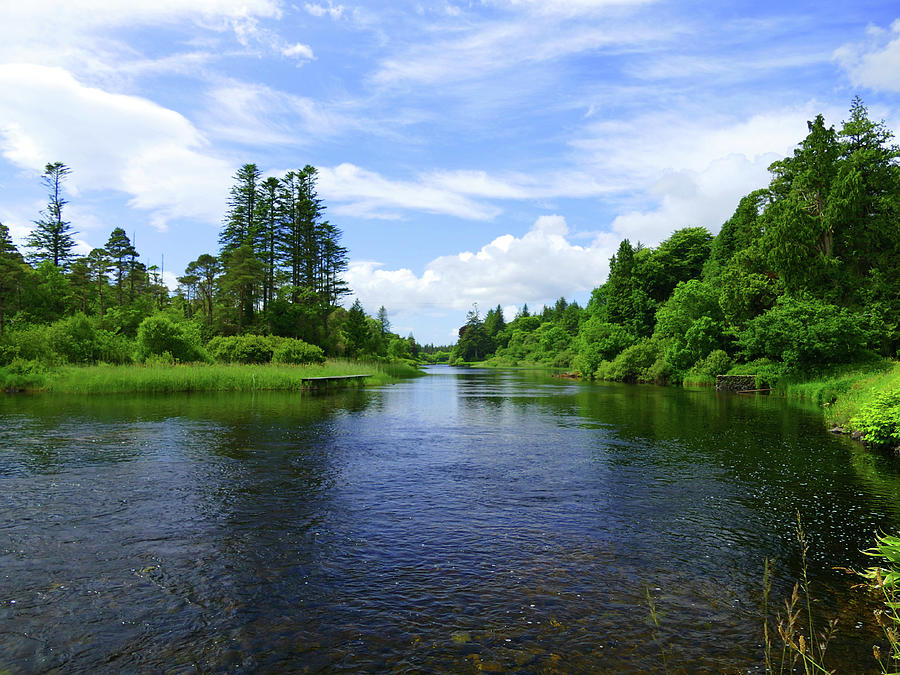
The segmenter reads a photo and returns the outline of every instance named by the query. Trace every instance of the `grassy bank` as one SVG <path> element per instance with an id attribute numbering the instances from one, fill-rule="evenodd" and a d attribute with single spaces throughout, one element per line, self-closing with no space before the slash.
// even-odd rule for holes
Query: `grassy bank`
<path id="1" fill-rule="evenodd" d="M 322 364 L 296 365 L 271 364 L 259 365 L 227 364 L 179 364 L 64 366 L 41 372 L 12 373 L 0 371 L 0 380 L 5 388 L 12 387 L 40 392 L 85 394 L 134 393 L 165 393 L 203 391 L 224 391 L 301 390 L 303 378 L 348 375 L 371 374 L 364 382 L 368 385 L 385 384 L 420 375 L 418 369 L 406 363 L 370 363 L 342 360 L 330 360 Z"/>
<path id="2" fill-rule="evenodd" d="M 790 381 L 779 383 L 777 390 L 787 396 L 807 399 L 815 402 L 823 407 L 826 420 L 830 425 L 842 427 L 846 432 L 861 430 L 860 417 L 875 406 L 880 397 L 896 392 L 900 392 L 900 362 L 890 361 L 884 361 L 861 366 L 849 366 L 832 371 L 815 379 L 804 381 Z"/>

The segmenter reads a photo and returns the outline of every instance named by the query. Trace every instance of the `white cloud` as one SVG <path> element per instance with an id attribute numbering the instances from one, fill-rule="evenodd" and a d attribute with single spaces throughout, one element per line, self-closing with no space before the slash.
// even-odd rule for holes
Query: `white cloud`
<path id="1" fill-rule="evenodd" d="M 400 219 L 404 210 L 450 215 L 470 220 L 491 220 L 501 213 L 501 209 L 485 200 L 536 200 L 566 197 L 587 197 L 614 193 L 622 188 L 622 184 L 601 182 L 589 172 L 567 170 L 545 174 L 529 174 L 510 172 L 494 176 L 480 170 L 433 171 L 419 175 L 413 180 L 393 180 L 357 166 L 345 163 L 333 168 L 320 168 L 318 186 L 323 198 L 339 204 L 332 210 L 339 214 L 382 219 Z"/>
<path id="2" fill-rule="evenodd" d="M 679 228 L 693 225 L 704 226 L 714 232 L 733 212 L 741 196 L 767 185 L 770 177 L 767 170 L 771 162 L 786 156 L 807 134 L 806 121 L 814 117 L 819 108 L 812 104 L 802 108 L 777 110 L 740 120 L 704 115 L 661 113 L 649 114 L 629 122 L 609 121 L 591 125 L 589 137 L 575 142 L 576 147 L 585 152 L 585 160 L 601 175 L 618 175 L 627 184 L 640 191 L 628 201 L 620 201 L 620 215 L 612 222 L 612 229 L 621 236 L 653 246 Z M 832 121 L 839 119 L 839 111 L 829 110 L 825 118 Z"/>
<path id="3" fill-rule="evenodd" d="M 478 24 L 458 30 L 446 30 L 447 39 L 417 43 L 396 56 L 385 59 L 371 78 L 375 84 L 390 86 L 412 84 L 438 85 L 444 87 L 449 83 L 481 79 L 507 69 L 521 70 L 524 64 L 538 64 L 589 51 L 594 52 L 627 48 L 632 49 L 664 41 L 681 30 L 677 25 L 653 26 L 627 21 L 576 21 L 568 24 L 564 15 L 540 17 L 529 16 Z"/>
<path id="4" fill-rule="evenodd" d="M 376 173 L 345 162 L 333 168 L 320 168 L 317 186 L 322 196 L 329 201 L 339 203 L 331 209 L 336 213 L 341 213 L 372 217 L 398 217 L 397 210 L 413 210 L 451 215 L 467 219 L 489 220 L 499 214 L 499 208 L 476 202 L 458 193 L 419 182 L 395 181 L 387 179 Z"/>
<path id="5" fill-rule="evenodd" d="M 282 55 L 288 57 L 296 57 L 301 59 L 310 60 L 315 59 L 312 49 L 307 45 L 300 43 L 296 43 L 292 45 L 283 47 L 281 51 Z"/>
<path id="6" fill-rule="evenodd" d="M 868 42 L 844 45 L 835 51 L 835 57 L 838 62 L 848 73 L 854 85 L 868 88 L 878 91 L 900 92 L 900 18 L 891 24 L 890 30 L 874 27 L 870 28 Z"/>
<path id="7" fill-rule="evenodd" d="M 27 62 L 65 67 L 69 70 L 104 73 L 119 68 L 124 62 L 135 58 L 133 49 L 121 42 L 116 34 L 99 37 L 108 31 L 127 26 L 175 26 L 188 22 L 214 32 L 233 31 L 239 37 L 253 32 L 257 18 L 278 19 L 281 15 L 282 0 L 161 0 L 133 3 L 116 0 L 42 0 L 38 2 L 0 2 L 0 59 L 9 62 Z"/>
<path id="8" fill-rule="evenodd" d="M 619 242 L 610 236 L 601 236 L 587 247 L 570 243 L 568 228 L 562 215 L 540 216 L 522 238 L 507 234 L 493 240 L 478 251 L 440 257 L 428 263 L 419 277 L 409 269 L 386 270 L 379 262 L 353 261 L 346 276 L 354 295 L 368 308 L 384 304 L 401 314 L 437 308 L 465 311 L 476 301 L 482 308 L 526 302 L 535 307 L 578 292 L 590 290 L 606 280 L 609 259 Z"/>
<path id="9" fill-rule="evenodd" d="M 333 19 L 339 19 L 343 15 L 344 9 L 343 5 L 338 5 L 336 6 L 329 0 L 327 7 L 321 4 L 315 3 L 306 3 L 303 8 L 310 14 L 317 17 L 321 17 L 327 14 Z"/>
<path id="10" fill-rule="evenodd" d="M 0 66 L 0 87 L 6 93 L 0 100 L 0 153 L 11 162 L 24 168 L 40 172 L 48 161 L 62 161 L 73 170 L 69 182 L 73 190 L 118 190 L 131 195 L 131 205 L 152 211 L 151 221 L 158 228 L 163 230 L 171 219 L 188 217 L 218 222 L 224 205 L 223 186 L 228 184 L 233 170 L 228 163 L 206 152 L 206 140 L 189 121 L 179 114 L 140 97 L 114 94 L 83 85 L 63 69 L 14 64 Z"/>
<path id="11" fill-rule="evenodd" d="M 354 126 L 356 122 L 340 111 L 310 99 L 281 92 L 262 85 L 234 81 L 212 88 L 208 95 L 208 111 L 202 119 L 203 127 L 211 136 L 248 144 L 300 145 L 330 136 L 344 129 Z"/>

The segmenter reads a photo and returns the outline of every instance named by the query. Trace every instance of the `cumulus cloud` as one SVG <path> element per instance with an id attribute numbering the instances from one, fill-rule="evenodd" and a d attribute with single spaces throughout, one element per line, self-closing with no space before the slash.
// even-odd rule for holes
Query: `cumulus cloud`
<path id="1" fill-rule="evenodd" d="M 571 297 L 573 293 L 590 290 L 604 281 L 608 272 L 608 260 L 619 242 L 604 234 L 587 246 L 572 244 L 566 220 L 560 215 L 540 216 L 524 236 L 518 237 L 508 234 L 496 238 L 476 252 L 468 251 L 433 259 L 419 276 L 409 269 L 386 270 L 379 262 L 353 261 L 346 276 L 353 293 L 367 307 L 374 307 L 390 298 L 391 310 L 407 314 L 437 308 L 449 308 L 461 312 L 471 308 L 476 301 L 482 307 L 528 303 L 535 307 L 552 302 L 562 296 Z"/>
<path id="2" fill-rule="evenodd" d="M 588 135 L 574 144 L 585 153 L 585 159 L 601 174 L 616 173 L 628 184 L 639 189 L 638 195 L 618 201 L 620 212 L 611 227 L 620 236 L 654 245 L 679 228 L 693 225 L 704 226 L 715 232 L 732 214 L 741 196 L 769 184 L 768 165 L 787 155 L 807 133 L 806 121 L 813 118 L 820 109 L 810 104 L 804 108 L 776 110 L 739 120 L 657 112 L 632 121 L 606 121 L 591 126 Z M 828 110 L 825 118 L 839 120 L 840 111 Z"/>
<path id="3" fill-rule="evenodd" d="M 282 55 L 289 57 L 296 57 L 302 59 L 310 60 L 314 58 L 313 50 L 307 45 L 300 43 L 296 43 L 292 45 L 285 45 L 281 50 Z"/>
<path id="4" fill-rule="evenodd" d="M 206 141 L 193 125 L 181 115 L 140 97 L 115 94 L 81 84 L 64 69 L 13 64 L 0 66 L 0 87 L 5 93 L 0 102 L 0 153 L 14 165 L 40 172 L 47 162 L 64 161 L 73 171 L 69 182 L 74 190 L 114 189 L 130 194 L 132 206 L 150 210 L 152 223 L 159 229 L 164 229 L 170 219 L 188 217 L 211 221 L 219 221 L 223 207 L 222 186 L 228 184 L 233 169 L 227 162 L 207 153 Z"/>
<path id="5" fill-rule="evenodd" d="M 868 32 L 868 38 L 865 42 L 845 45 L 836 50 L 835 58 L 849 75 L 854 85 L 868 88 L 878 91 L 900 92 L 900 18 L 892 23 L 889 30 L 877 27 L 871 27 Z"/>

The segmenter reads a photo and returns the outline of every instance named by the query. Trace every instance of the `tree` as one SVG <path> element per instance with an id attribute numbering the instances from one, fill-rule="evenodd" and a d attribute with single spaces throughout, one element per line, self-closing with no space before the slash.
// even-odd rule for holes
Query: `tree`
<path id="1" fill-rule="evenodd" d="M 459 329 L 459 338 L 454 349 L 456 358 L 466 361 L 472 361 L 485 358 L 493 349 L 493 342 L 487 334 L 476 304 L 467 314 L 466 324 Z"/>
<path id="2" fill-rule="evenodd" d="M 357 356 L 367 341 L 368 333 L 368 326 L 365 313 L 358 299 L 356 299 L 347 314 L 347 319 L 344 328 L 344 335 L 346 342 L 346 347 L 347 351 L 350 356 Z"/>
<path id="3" fill-rule="evenodd" d="M 201 305 L 202 310 L 209 324 L 213 322 L 213 305 L 218 277 L 221 271 L 218 259 L 214 256 L 207 254 L 202 254 L 196 260 L 189 263 L 185 271 L 185 275 L 194 275 L 198 277 L 197 287 L 202 300 Z"/>
<path id="4" fill-rule="evenodd" d="M 121 227 L 116 227 L 111 233 L 105 247 L 106 254 L 111 259 L 117 293 L 118 306 L 124 305 L 123 294 L 123 287 L 127 272 L 133 267 L 133 263 L 137 253 L 126 233 Z M 133 295 L 133 283 L 131 287 Z"/>
<path id="5" fill-rule="evenodd" d="M 382 305 L 379 309 L 376 317 L 379 324 L 382 338 L 384 338 L 389 331 L 390 333 L 391 324 L 388 318 L 388 314 L 386 308 Z"/>
<path id="6" fill-rule="evenodd" d="M 73 231 L 69 222 L 63 220 L 62 213 L 67 201 L 62 198 L 62 185 L 71 170 L 60 162 L 47 163 L 42 179 L 42 183 L 48 191 L 48 205 L 46 211 L 41 211 L 42 219 L 33 222 L 36 226 L 27 239 L 27 246 L 33 250 L 29 257 L 33 265 L 48 261 L 57 267 L 67 268 L 71 258 L 74 245 Z"/>
<path id="7" fill-rule="evenodd" d="M 102 317 L 105 312 L 104 296 L 103 293 L 106 282 L 106 276 L 111 266 L 110 260 L 106 250 L 102 248 L 95 248 L 88 254 L 87 259 L 88 272 L 92 281 L 96 283 L 99 306 L 99 312 Z"/>
<path id="8" fill-rule="evenodd" d="M 252 320 L 253 305 L 251 300 L 254 295 L 263 265 L 255 256 L 250 242 L 246 242 L 229 253 L 224 261 L 222 277 L 219 282 L 223 290 L 234 299 L 238 325 L 237 330 L 238 334 L 242 334 L 245 323 Z"/>
<path id="9" fill-rule="evenodd" d="M 270 302 L 275 299 L 275 288 L 278 259 L 276 254 L 279 229 L 279 215 L 281 208 L 279 197 L 280 181 L 275 177 L 269 177 L 260 184 L 257 200 L 256 246 L 257 256 L 263 264 L 264 271 L 263 275 L 262 294 L 263 312 L 267 310 Z"/>
<path id="10" fill-rule="evenodd" d="M 773 176 L 769 189 L 774 201 L 765 211 L 765 245 L 774 269 L 783 280 L 789 292 L 815 287 L 820 289 L 836 276 L 839 266 L 834 247 L 837 220 L 831 197 L 832 188 L 837 172 L 837 161 L 841 151 L 834 128 L 826 127 L 823 115 L 819 115 L 808 123 L 809 133 L 790 157 L 772 164 L 769 169 Z"/>
<path id="11" fill-rule="evenodd" d="M 6 312 L 14 306 L 14 298 L 20 302 L 21 294 L 21 285 L 24 272 L 24 260 L 14 244 L 11 237 L 7 226 L 0 222 L 0 336 L 4 332 Z"/>
<path id="12" fill-rule="evenodd" d="M 223 254 L 229 253 L 247 243 L 252 243 L 257 234 L 258 228 L 258 186 L 261 175 L 259 170 L 255 164 L 244 164 L 234 175 L 235 184 L 231 187 L 224 227 L 219 238 L 220 247 Z"/>

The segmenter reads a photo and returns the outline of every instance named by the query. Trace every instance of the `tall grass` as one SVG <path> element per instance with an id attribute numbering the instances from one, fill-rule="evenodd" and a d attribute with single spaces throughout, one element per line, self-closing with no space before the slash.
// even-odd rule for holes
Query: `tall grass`
<path id="1" fill-rule="evenodd" d="M 416 376 L 419 372 L 415 367 L 404 363 L 369 363 L 344 360 L 331 360 L 321 364 L 296 365 L 276 364 L 255 365 L 237 364 L 161 364 L 114 366 L 106 365 L 61 367 L 46 374 L 44 384 L 38 391 L 81 394 L 108 393 L 164 393 L 204 391 L 247 391 L 278 390 L 295 391 L 303 388 L 302 378 L 368 374 L 364 384 L 374 385 L 391 383 L 403 378 Z"/>

